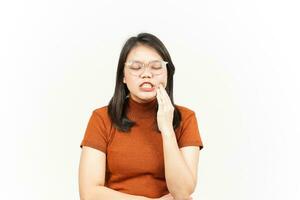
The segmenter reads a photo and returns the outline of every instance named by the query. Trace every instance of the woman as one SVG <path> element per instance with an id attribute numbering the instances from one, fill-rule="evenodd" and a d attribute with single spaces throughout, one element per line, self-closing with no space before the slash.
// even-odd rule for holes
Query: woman
<path id="1" fill-rule="evenodd" d="M 79 169 L 79 187 L 81 199 L 94 200 L 111 200 L 189 199 L 196 186 L 199 152 L 203 147 L 198 128 L 195 113 L 186 107 L 175 105 L 173 101 L 173 77 L 175 69 L 170 56 L 164 44 L 154 35 L 147 33 L 141 33 L 134 37 L 129 38 L 123 47 L 119 58 L 114 95 L 108 105 L 94 110 L 88 123 L 84 137 L 80 146 L 82 150 Z"/>

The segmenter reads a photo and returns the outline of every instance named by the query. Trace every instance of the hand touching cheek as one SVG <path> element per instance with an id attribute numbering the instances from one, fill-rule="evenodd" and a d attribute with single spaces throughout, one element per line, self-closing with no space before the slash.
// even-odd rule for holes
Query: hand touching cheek
<path id="1" fill-rule="evenodd" d="M 165 134 L 169 132 L 169 131 L 173 129 L 173 118 L 174 108 L 170 99 L 163 85 L 161 84 L 159 84 L 159 86 L 157 90 L 157 94 L 158 108 L 157 117 L 158 127 L 161 132 L 161 133 Z"/>

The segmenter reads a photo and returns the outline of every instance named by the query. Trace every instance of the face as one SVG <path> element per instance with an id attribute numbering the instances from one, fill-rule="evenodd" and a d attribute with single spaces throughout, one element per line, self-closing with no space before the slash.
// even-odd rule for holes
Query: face
<path id="1" fill-rule="evenodd" d="M 167 82 L 167 69 L 168 68 L 164 67 L 162 73 L 158 75 L 153 75 L 151 71 L 148 67 L 138 76 L 132 75 L 129 68 L 125 66 L 124 69 L 124 74 L 123 83 L 125 83 L 130 93 L 131 98 L 136 101 L 142 103 L 148 102 L 156 98 L 156 92 L 158 87 L 160 83 L 166 88 Z M 139 61 L 146 64 L 154 60 L 163 60 L 160 55 L 156 51 L 156 50 L 150 47 L 142 45 L 138 45 L 131 50 L 128 55 L 126 61 L 133 61 L 131 60 Z M 152 84 L 152 88 L 146 88 L 146 85 L 140 85 L 145 82 L 149 82 Z"/>

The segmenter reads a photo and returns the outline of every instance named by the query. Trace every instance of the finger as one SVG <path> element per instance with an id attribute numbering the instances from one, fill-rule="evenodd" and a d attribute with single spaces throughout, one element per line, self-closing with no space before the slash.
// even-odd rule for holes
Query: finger
<path id="1" fill-rule="evenodd" d="M 169 193 L 170 194 L 165 195 L 161 197 L 160 198 L 160 199 L 165 200 L 174 200 L 173 196 Z"/>
<path id="2" fill-rule="evenodd" d="M 156 95 L 159 106 L 163 105 L 162 104 L 161 94 L 158 88 L 157 93 L 157 97 Z"/>
<path id="3" fill-rule="evenodd" d="M 160 82 L 161 85 L 165 88 L 166 88 L 166 83 L 164 82 Z"/>
<path id="4" fill-rule="evenodd" d="M 163 86 L 159 87 L 161 88 L 160 92 L 161 90 L 161 96 L 162 94 L 165 103 L 169 104 L 169 106 L 173 106 L 169 96 L 164 87 Z"/>
<path id="5" fill-rule="evenodd" d="M 162 92 L 161 89 L 161 84 L 158 89 L 159 98 L 160 98 L 162 104 L 164 104 L 165 100 L 164 102 L 164 97 Z"/>

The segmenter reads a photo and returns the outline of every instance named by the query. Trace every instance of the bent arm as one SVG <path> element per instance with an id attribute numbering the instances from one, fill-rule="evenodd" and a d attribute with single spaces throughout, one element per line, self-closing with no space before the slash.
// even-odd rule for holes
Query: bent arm
<path id="1" fill-rule="evenodd" d="M 177 143 L 175 134 L 173 130 L 171 130 L 167 133 L 162 133 L 163 139 L 163 147 L 165 166 L 165 174 L 166 178 L 167 186 L 170 192 L 176 199 L 181 200 L 189 199 L 191 194 L 194 192 L 196 185 L 197 181 L 196 177 L 198 176 L 196 172 L 193 173 L 187 164 L 179 148 Z M 197 169 L 194 167 L 194 171 Z"/>
<path id="2" fill-rule="evenodd" d="M 82 149 L 79 167 L 79 191 L 81 200 L 98 200 L 102 199 L 117 200 L 149 200 L 150 198 L 139 196 L 132 195 L 119 192 L 104 186 L 105 179 L 106 159 L 106 154 L 103 152 L 83 145 Z"/>
<path id="3" fill-rule="evenodd" d="M 120 192 L 117 191 L 104 186 L 93 186 L 89 188 L 87 192 L 83 193 L 80 195 L 80 199 L 83 200 L 98 200 L 102 199 L 117 200 L 149 200 L 150 198 L 139 196 L 127 194 Z"/>

